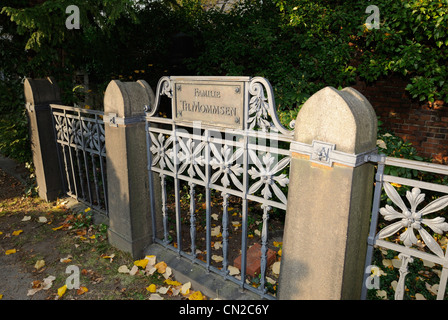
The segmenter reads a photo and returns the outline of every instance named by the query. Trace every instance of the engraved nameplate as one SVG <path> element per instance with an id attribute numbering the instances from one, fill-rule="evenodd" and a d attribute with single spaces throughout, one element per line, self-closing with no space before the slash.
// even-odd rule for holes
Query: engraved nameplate
<path id="1" fill-rule="evenodd" d="M 239 129 L 243 129 L 244 109 L 244 81 L 217 81 L 209 80 L 205 81 L 191 80 L 178 81 L 174 82 L 174 97 L 173 101 L 174 105 L 174 121 L 179 122 L 186 121 L 190 122 L 195 121 L 201 121 L 202 124 Z"/>

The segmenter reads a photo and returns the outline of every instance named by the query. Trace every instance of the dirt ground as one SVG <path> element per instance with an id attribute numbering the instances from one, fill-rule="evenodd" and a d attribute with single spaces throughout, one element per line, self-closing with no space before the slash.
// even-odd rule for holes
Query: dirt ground
<path id="1" fill-rule="evenodd" d="M 49 203 L 35 197 L 24 197 L 25 186 L 17 180 L 0 169 L 0 299 L 5 300 L 133 300 L 160 299 L 171 300 L 188 299 L 196 292 L 191 287 L 185 296 L 178 292 L 184 284 L 166 281 L 174 281 L 173 276 L 168 277 L 164 269 L 149 273 L 147 268 L 138 266 L 133 269 L 137 273 L 130 272 L 136 263 L 129 254 L 119 251 L 108 244 L 105 225 L 93 225 L 89 212 L 73 212 L 64 205 L 64 199 Z M 66 283 L 77 284 L 71 280 L 77 271 L 80 289 L 68 288 L 63 293 Z"/>

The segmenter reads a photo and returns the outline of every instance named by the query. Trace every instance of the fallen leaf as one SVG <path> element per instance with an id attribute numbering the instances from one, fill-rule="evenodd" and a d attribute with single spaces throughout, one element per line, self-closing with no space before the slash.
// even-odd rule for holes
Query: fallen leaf
<path id="1" fill-rule="evenodd" d="M 218 249 L 222 248 L 222 243 L 221 241 L 218 241 L 214 242 L 214 249 L 218 250 Z"/>
<path id="2" fill-rule="evenodd" d="M 163 300 L 163 299 L 159 294 L 155 293 L 154 293 L 150 296 L 149 300 Z"/>
<path id="3" fill-rule="evenodd" d="M 129 274 L 133 276 L 134 275 L 138 272 L 139 269 L 138 268 L 135 264 L 131 269 L 129 273 Z"/>
<path id="4" fill-rule="evenodd" d="M 280 242 L 274 241 L 273 244 L 275 247 L 279 247 L 282 246 L 282 242 Z"/>
<path id="5" fill-rule="evenodd" d="M 155 267 L 160 274 L 161 274 L 165 273 L 167 266 L 167 264 L 166 263 L 162 261 L 162 262 L 157 263 L 154 267 Z"/>
<path id="6" fill-rule="evenodd" d="M 22 220 L 20 221 L 24 221 L 23 222 L 31 220 L 31 216 L 24 216 Z"/>
<path id="7" fill-rule="evenodd" d="M 149 285 L 147 288 L 146 286 L 146 290 L 152 293 L 155 293 L 156 291 L 156 285 L 154 284 Z"/>
<path id="8" fill-rule="evenodd" d="M 16 249 L 11 249 L 9 250 L 8 250 L 4 253 L 7 255 L 13 254 L 16 253 Z"/>
<path id="9" fill-rule="evenodd" d="M 42 268 L 44 265 L 45 267 L 45 261 L 43 260 L 37 260 L 34 266 L 35 269 L 38 270 Z"/>
<path id="10" fill-rule="evenodd" d="M 220 232 L 220 230 L 221 226 L 218 226 L 211 229 L 211 236 L 219 236 Z"/>
<path id="11" fill-rule="evenodd" d="M 110 262 L 112 262 L 114 257 L 115 257 L 115 254 L 111 254 L 113 255 L 102 255 L 101 257 L 104 259 L 110 259 Z"/>
<path id="12" fill-rule="evenodd" d="M 40 291 L 42 289 L 40 288 L 32 288 L 34 289 L 29 289 L 27 293 L 27 296 L 31 296 Z"/>
<path id="13" fill-rule="evenodd" d="M 211 216 L 214 220 L 218 220 L 218 216 L 219 218 L 218 214 L 211 214 Z"/>
<path id="14" fill-rule="evenodd" d="M 59 227 L 52 228 L 53 231 L 56 231 L 64 227 L 64 225 L 60 225 Z"/>
<path id="15" fill-rule="evenodd" d="M 159 292 L 161 294 L 166 294 L 168 292 L 169 288 L 170 287 L 162 287 L 158 289 L 157 292 Z"/>
<path id="16" fill-rule="evenodd" d="M 156 263 L 156 256 L 154 255 L 147 255 L 149 256 L 145 256 L 145 260 L 146 259 L 148 260 L 148 264 L 151 265 L 155 265 Z"/>
<path id="17" fill-rule="evenodd" d="M 421 294 L 420 293 L 416 293 L 415 297 L 417 301 L 418 300 L 426 300 L 426 298 Z"/>
<path id="18" fill-rule="evenodd" d="M 86 212 L 86 213 L 90 211 L 92 209 L 89 207 L 85 209 L 84 212 Z"/>
<path id="19" fill-rule="evenodd" d="M 163 273 L 164 278 L 167 279 L 172 275 L 172 269 L 169 267 L 167 267 L 165 273 Z"/>
<path id="20" fill-rule="evenodd" d="M 216 262 L 220 262 L 224 260 L 222 256 L 214 255 L 210 258 Z"/>
<path id="21" fill-rule="evenodd" d="M 68 257 L 62 258 L 61 257 L 60 262 L 63 263 L 68 263 L 72 261 L 71 257 L 72 259 L 72 256 L 70 255 L 66 256 Z"/>
<path id="22" fill-rule="evenodd" d="M 64 295 L 67 289 L 67 285 L 63 285 L 65 286 L 60 287 L 57 291 L 58 296 L 61 297 Z"/>
<path id="23" fill-rule="evenodd" d="M 238 275 L 240 272 L 241 271 L 237 268 L 233 266 L 228 266 L 229 275 L 233 276 L 234 275 Z"/>
<path id="24" fill-rule="evenodd" d="M 46 217 L 41 216 L 41 217 L 38 218 L 38 222 L 45 223 L 48 221 Z"/>
<path id="25" fill-rule="evenodd" d="M 276 262 L 272 265 L 272 269 L 273 273 L 279 275 L 280 271 L 280 262 L 278 261 Z"/>
<path id="26" fill-rule="evenodd" d="M 24 230 L 15 230 L 17 231 L 13 231 L 12 234 L 13 236 L 17 236 L 21 234 L 23 231 Z"/>
<path id="27" fill-rule="evenodd" d="M 43 280 L 42 284 L 42 288 L 43 290 L 47 290 L 51 288 L 53 281 L 57 278 L 53 276 L 49 276 Z"/>
<path id="28" fill-rule="evenodd" d="M 275 280 L 267 276 L 266 277 L 266 281 L 271 284 L 273 285 L 277 282 Z"/>
<path id="29" fill-rule="evenodd" d="M 134 265 L 138 267 L 140 267 L 144 269 L 145 269 L 149 261 L 148 259 L 140 259 L 142 260 L 138 260 L 134 261 Z"/>
<path id="30" fill-rule="evenodd" d="M 4 295 L 0 294 L 0 300 L 4 297 L 2 296 Z"/>
<path id="31" fill-rule="evenodd" d="M 88 292 L 88 288 L 87 288 L 83 286 L 82 286 L 78 289 L 77 290 L 77 294 L 80 295 L 84 294 L 84 293 Z"/>
<path id="32" fill-rule="evenodd" d="M 180 293 L 180 289 L 175 288 L 171 288 L 172 296 L 176 296 Z"/>
<path id="33" fill-rule="evenodd" d="M 147 271 L 146 271 L 148 275 L 152 275 L 157 269 L 158 268 L 153 267 L 151 268 Z"/>
<path id="34" fill-rule="evenodd" d="M 200 291 L 196 291 L 190 295 L 188 299 L 191 300 L 204 300 L 204 297 Z"/>
<path id="35" fill-rule="evenodd" d="M 181 293 L 184 295 L 188 294 L 190 290 L 189 290 L 191 287 L 191 282 L 188 282 L 184 284 L 181 289 Z"/>
<path id="36" fill-rule="evenodd" d="M 384 290 L 377 290 L 376 293 L 378 297 L 384 300 L 387 300 L 387 292 Z"/>
<path id="37" fill-rule="evenodd" d="M 119 273 L 129 273 L 130 271 L 126 265 L 123 265 L 119 267 L 118 270 Z"/>
<path id="38" fill-rule="evenodd" d="M 178 286 L 183 285 L 180 282 L 168 279 L 167 278 L 164 282 L 169 285 L 174 286 Z"/>

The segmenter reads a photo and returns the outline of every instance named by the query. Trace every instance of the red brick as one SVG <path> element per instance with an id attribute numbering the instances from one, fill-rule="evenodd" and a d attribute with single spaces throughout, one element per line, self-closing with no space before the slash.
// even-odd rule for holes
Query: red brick
<path id="1" fill-rule="evenodd" d="M 257 243 L 250 247 L 247 251 L 247 255 L 246 274 L 252 277 L 256 274 L 260 274 L 261 270 L 261 245 Z M 268 248 L 267 255 L 267 267 L 268 267 L 275 262 L 276 252 Z M 234 261 L 234 266 L 241 270 L 241 261 L 242 257 L 240 254 Z"/>

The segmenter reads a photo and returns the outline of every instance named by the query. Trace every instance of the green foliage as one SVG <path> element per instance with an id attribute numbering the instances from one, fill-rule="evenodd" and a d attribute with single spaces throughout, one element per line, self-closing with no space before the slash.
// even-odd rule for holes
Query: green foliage
<path id="1" fill-rule="evenodd" d="M 110 80 L 132 81 L 145 78 L 153 87 L 161 76 L 173 74 L 174 67 L 170 57 L 173 35 L 182 31 L 194 39 L 195 54 L 185 62 L 187 69 L 182 69 L 186 74 L 207 75 L 245 75 L 266 77 L 273 85 L 281 122 L 287 126 L 307 99 L 318 90 L 326 86 L 340 87 L 349 86 L 358 78 L 371 82 L 393 73 L 403 74 L 410 80 L 406 88 L 413 97 L 422 101 L 448 100 L 448 85 L 446 81 L 448 50 L 447 24 L 448 0 L 379 0 L 375 2 L 380 11 L 380 28 L 369 30 L 364 23 L 370 14 L 365 12 L 368 3 L 360 0 L 267 0 L 243 0 L 225 12 L 220 6 L 204 11 L 204 5 L 214 4 L 215 0 L 161 0 L 157 1 L 105 0 L 47 0 L 32 6 L 27 0 L 3 0 L 0 17 L 0 68 L 2 75 L 0 86 L 0 113 L 5 114 L 13 113 L 23 117 L 23 96 L 22 79 L 26 76 L 34 78 L 52 76 L 56 78 L 63 94 L 63 103 L 71 105 L 84 99 L 86 92 L 72 89 L 78 84 L 73 81 L 75 70 L 89 73 L 89 88 L 99 99 L 94 108 L 101 109 L 102 96 Z M 81 30 L 68 30 L 65 26 L 67 5 L 76 5 L 80 8 Z M 385 138 L 389 144 L 405 157 L 415 155 L 404 143 Z M 11 128 L 14 123 L 7 125 L 4 120 L 3 128 Z M 0 135 L 3 148 L 8 144 Z M 25 132 L 16 127 L 17 133 Z"/>

